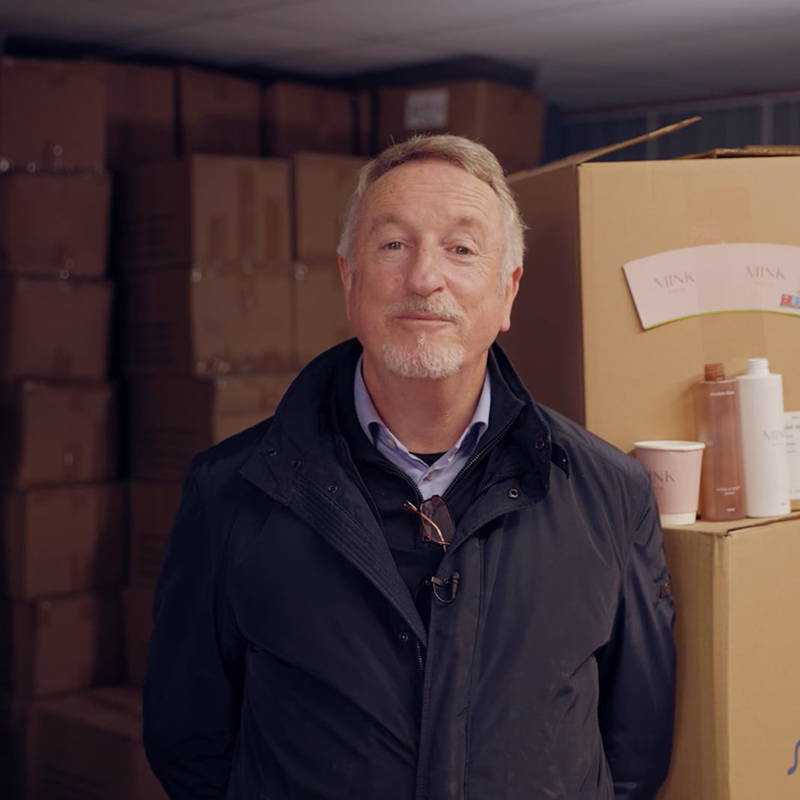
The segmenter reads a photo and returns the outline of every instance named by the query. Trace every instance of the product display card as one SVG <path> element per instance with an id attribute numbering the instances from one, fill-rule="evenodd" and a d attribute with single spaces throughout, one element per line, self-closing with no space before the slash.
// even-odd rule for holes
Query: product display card
<path id="1" fill-rule="evenodd" d="M 800 411 L 789 411 L 785 413 L 786 425 L 785 430 L 787 454 L 789 465 L 789 479 L 790 499 L 795 500 L 800 500 Z"/>
<path id="2" fill-rule="evenodd" d="M 765 243 L 734 243 L 699 246 L 659 253 L 626 263 L 623 268 L 642 326 L 645 330 L 691 316 L 734 311 L 758 311 L 796 315 L 800 325 L 800 247 Z"/>

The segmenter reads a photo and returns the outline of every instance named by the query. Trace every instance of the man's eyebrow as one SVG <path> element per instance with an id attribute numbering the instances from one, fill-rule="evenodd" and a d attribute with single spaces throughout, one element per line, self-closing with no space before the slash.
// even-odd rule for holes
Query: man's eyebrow
<path id="1" fill-rule="evenodd" d="M 402 224 L 402 220 L 394 213 L 387 212 L 382 214 L 381 214 L 374 218 L 370 226 L 369 232 L 372 233 L 384 226 L 395 224 Z"/>
<path id="2" fill-rule="evenodd" d="M 454 227 L 459 228 L 477 228 L 483 230 L 487 229 L 485 221 L 478 217 L 471 215 L 463 215 L 455 221 Z"/>

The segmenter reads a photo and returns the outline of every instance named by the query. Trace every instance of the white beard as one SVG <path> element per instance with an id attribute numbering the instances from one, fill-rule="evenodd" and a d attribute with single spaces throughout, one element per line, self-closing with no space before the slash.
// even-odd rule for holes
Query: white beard
<path id="1" fill-rule="evenodd" d="M 453 376 L 461 369 L 466 353 L 465 348 L 459 344 L 452 345 L 436 344 L 428 341 L 427 335 L 423 332 L 418 335 L 416 344 L 411 346 L 384 344 L 382 353 L 385 366 L 392 373 L 400 377 L 438 380 Z"/>

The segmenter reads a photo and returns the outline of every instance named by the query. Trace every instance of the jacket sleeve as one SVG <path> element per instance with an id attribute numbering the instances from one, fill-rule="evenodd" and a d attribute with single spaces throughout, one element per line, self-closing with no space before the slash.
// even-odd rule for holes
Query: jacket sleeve
<path id="1" fill-rule="evenodd" d="M 613 779 L 615 798 L 630 800 L 652 800 L 667 774 L 672 750 L 675 688 L 675 654 L 672 634 L 674 614 L 670 580 L 664 557 L 663 538 L 653 494 L 648 493 L 644 511 L 640 516 L 624 575 L 620 599 L 611 640 L 598 655 L 600 687 L 599 720 L 605 750 Z"/>
<path id="2" fill-rule="evenodd" d="M 244 643 L 223 594 L 224 532 L 211 529 L 195 473 L 191 469 L 185 481 L 177 515 L 170 536 L 162 569 L 156 588 L 153 609 L 154 628 L 151 636 L 143 701 L 143 734 L 145 750 L 151 767 L 172 800 L 201 800 L 226 797 L 236 741 L 241 704 Z"/>

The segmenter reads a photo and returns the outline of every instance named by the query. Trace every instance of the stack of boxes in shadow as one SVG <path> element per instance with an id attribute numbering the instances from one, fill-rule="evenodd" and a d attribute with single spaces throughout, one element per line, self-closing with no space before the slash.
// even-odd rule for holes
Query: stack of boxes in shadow
<path id="1" fill-rule="evenodd" d="M 124 566 L 125 490 L 117 480 L 118 413 L 116 387 L 107 380 L 113 287 L 106 277 L 110 179 L 105 171 L 106 89 L 104 74 L 91 65 L 3 59 L 0 63 L 0 415 L 0 684 L 3 694 L 0 711 L 0 781 L 11 797 L 24 779 L 25 731 L 34 727 L 41 698 L 121 680 L 122 666 L 120 589 Z M 38 739 L 32 731 L 29 756 L 35 755 Z M 56 786 L 61 777 L 54 773 L 41 776 Z"/>

